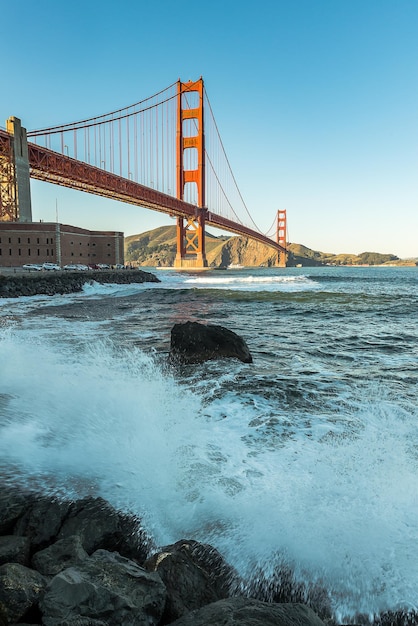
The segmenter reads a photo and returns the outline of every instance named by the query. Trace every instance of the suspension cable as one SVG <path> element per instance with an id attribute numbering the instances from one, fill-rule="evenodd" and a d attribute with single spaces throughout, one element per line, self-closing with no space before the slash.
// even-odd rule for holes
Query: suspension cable
<path id="1" fill-rule="evenodd" d="M 212 118 L 219 140 L 221 146 L 233 181 L 235 185 L 246 212 L 255 228 L 259 233 L 262 233 L 261 229 L 257 225 L 254 221 L 251 215 L 243 198 L 240 190 L 237 183 L 234 175 L 228 158 L 226 154 L 225 150 L 216 122 L 210 102 L 205 90 L 206 98 L 208 103 Z"/>
<path id="2" fill-rule="evenodd" d="M 65 130 L 71 130 L 77 127 L 87 127 L 110 122 L 113 119 L 102 119 L 107 118 L 141 105 L 173 88 L 176 83 L 174 83 L 153 95 L 146 98 L 136 103 L 108 113 L 88 118 L 87 119 L 52 127 L 34 130 L 27 133 L 28 136 L 51 134 Z M 141 109 L 141 110 L 119 116 L 117 119 L 122 119 L 148 110 L 156 107 L 178 96 L 175 94 L 157 103 Z M 93 122 L 90 124 L 86 124 L 89 122 Z"/>
<path id="3" fill-rule="evenodd" d="M 274 234 L 275 232 L 275 227 L 277 220 L 277 216 L 275 216 L 273 220 L 273 222 L 269 228 L 266 232 L 266 236 L 270 236 Z"/>

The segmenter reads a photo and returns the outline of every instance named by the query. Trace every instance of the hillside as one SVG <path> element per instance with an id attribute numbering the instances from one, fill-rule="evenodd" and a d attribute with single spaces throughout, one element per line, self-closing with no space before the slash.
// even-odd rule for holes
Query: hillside
<path id="1" fill-rule="evenodd" d="M 277 253 L 271 248 L 248 238 L 235 236 L 222 236 L 218 237 L 206 232 L 206 252 L 208 263 L 211 267 L 226 267 L 230 265 L 257 266 L 275 266 Z M 176 225 L 158 227 L 144 233 L 130 236 L 125 238 L 125 262 L 138 266 L 165 267 L 173 266 L 176 253 Z M 372 252 L 365 252 L 359 255 L 326 253 L 312 250 L 301 244 L 289 244 L 289 255 L 288 266 L 359 265 L 418 265 L 418 259 L 402 260 L 391 254 L 383 254 Z"/>
<path id="2" fill-rule="evenodd" d="M 134 265 L 156 267 L 166 267 L 173 266 L 176 253 L 176 225 L 157 228 L 144 233 L 130 236 L 125 238 L 125 262 L 130 263 Z M 207 257 L 215 259 L 221 252 L 224 243 L 230 239 L 229 237 L 216 237 L 206 232 L 206 249 Z"/>

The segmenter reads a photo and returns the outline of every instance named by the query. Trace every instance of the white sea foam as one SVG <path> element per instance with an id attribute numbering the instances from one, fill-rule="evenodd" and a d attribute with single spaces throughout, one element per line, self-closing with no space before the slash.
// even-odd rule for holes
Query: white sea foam
<path id="1" fill-rule="evenodd" d="M 140 350 L 119 350 L 110 341 L 89 341 L 89 335 L 64 344 L 58 337 L 38 339 L 33 332 L 7 328 L 0 332 L 0 458 L 18 477 L 70 495 L 92 493 L 104 496 L 114 505 L 139 513 L 160 545 L 189 536 L 215 544 L 243 575 L 249 576 L 258 563 L 267 574 L 274 568 L 274 554 L 286 555 L 302 578 L 321 581 L 331 590 L 335 612 L 341 619 L 360 611 L 368 613 L 415 602 L 418 579 L 418 563 L 413 550 L 418 532 L 416 479 L 418 460 L 415 450 L 418 439 L 416 410 L 402 409 L 379 383 L 370 383 L 367 394 L 336 415 L 334 424 L 318 414 L 311 428 L 294 428 L 282 443 L 269 444 L 256 418 L 268 411 L 276 414 L 275 433 L 281 433 L 281 425 L 293 417 L 256 394 L 252 403 L 241 397 L 237 387 L 219 397 L 187 388 Z"/>
<path id="2" fill-rule="evenodd" d="M 276 274 L 271 270 L 255 271 L 240 270 L 239 272 L 205 272 L 191 273 L 163 272 L 159 271 L 155 272 L 162 282 L 153 286 L 158 288 L 205 289 L 233 290 L 246 291 L 309 291 L 318 289 L 318 283 L 304 275 Z"/>
<path id="3" fill-rule="evenodd" d="M 84 284 L 83 289 L 84 294 L 91 297 L 96 296 L 100 297 L 105 296 L 126 296 L 133 295 L 151 287 L 155 283 L 129 283 L 125 284 L 109 283 L 99 283 L 95 281 L 91 281 Z"/>
<path id="4" fill-rule="evenodd" d="M 149 289 L 211 289 L 260 292 L 264 291 L 275 292 L 313 291 L 319 289 L 319 283 L 303 275 L 275 275 L 271 273 L 266 274 L 261 272 L 250 274 L 243 271 L 234 274 L 223 272 L 201 272 L 192 274 L 170 271 L 152 270 L 161 282 L 157 283 L 144 283 L 120 285 L 114 284 L 100 284 L 93 281 L 87 284 L 83 288 L 84 293 L 89 296 L 99 296 L 108 295 L 112 296 L 131 295 Z"/>
<path id="5" fill-rule="evenodd" d="M 258 291 L 295 291 L 316 289 L 318 284 L 304 276 L 277 276 L 271 275 L 267 276 L 257 275 L 250 275 L 244 276 L 238 275 L 230 276 L 229 274 L 226 276 L 203 276 L 184 278 L 184 286 L 192 286 L 196 288 L 207 288 Z"/>

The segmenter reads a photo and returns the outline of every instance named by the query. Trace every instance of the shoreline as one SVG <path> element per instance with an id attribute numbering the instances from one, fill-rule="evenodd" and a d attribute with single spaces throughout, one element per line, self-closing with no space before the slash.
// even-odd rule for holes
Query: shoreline
<path id="1" fill-rule="evenodd" d="M 416 610 L 412 608 L 395 608 L 369 615 L 358 613 L 345 620 L 334 615 L 331 592 L 319 583 L 300 582 L 290 567 L 277 571 L 275 575 L 248 584 L 218 550 L 210 544 L 184 538 L 165 546 L 157 546 L 138 516 L 116 509 L 105 499 L 93 496 L 71 499 L 15 484 L 8 475 L 0 484 L 0 626 L 28 623 L 46 626 L 67 626 L 79 624 L 103 626 L 134 626 L 147 623 L 153 626 L 206 626 L 210 624 L 235 624 L 239 626 L 264 626 L 278 624 L 285 626 L 336 626 L 347 623 L 361 626 L 410 626 L 418 623 Z"/>
<path id="2" fill-rule="evenodd" d="M 0 298 L 15 298 L 23 296 L 66 294 L 80 292 L 86 283 L 95 282 L 102 284 L 125 284 L 151 282 L 161 282 L 154 274 L 140 270 L 108 270 L 77 272 L 52 271 L 48 272 L 29 272 L 12 267 L 5 275 L 1 267 L 0 280 Z"/>
<path id="3" fill-rule="evenodd" d="M 26 622 L 47 626 L 67 626 L 79 624 L 103 626 L 138 626 L 145 623 L 154 626 L 204 626 L 209 623 L 263 626 L 280 623 L 284 626 L 332 626 L 336 626 L 327 602 L 314 602 L 309 598 L 293 597 L 291 592 L 279 602 L 269 599 L 264 592 L 249 592 L 234 569 L 213 546 L 190 539 L 181 539 L 167 546 L 157 547 L 138 517 L 117 509 L 101 497 L 88 496 L 80 499 L 70 500 L 23 487 L 10 485 L 10 480 L 0 484 L 0 626 Z M 230 613 L 236 614 L 237 620 L 228 620 Z"/>

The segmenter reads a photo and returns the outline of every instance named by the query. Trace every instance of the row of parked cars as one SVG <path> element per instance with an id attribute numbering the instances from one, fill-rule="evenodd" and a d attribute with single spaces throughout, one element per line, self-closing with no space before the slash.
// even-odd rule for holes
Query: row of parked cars
<path id="1" fill-rule="evenodd" d="M 31 271 L 53 270 L 61 270 L 60 266 L 54 263 L 45 263 L 43 264 L 25 264 L 23 265 L 23 269 Z"/>
<path id="2" fill-rule="evenodd" d="M 93 264 L 89 265 L 79 264 L 67 264 L 61 268 L 58 264 L 46 262 L 42 264 L 24 264 L 23 269 L 30 271 L 43 271 L 41 270 L 52 271 L 64 270 L 71 271 L 79 271 L 100 270 L 111 269 L 111 266 L 107 264 Z M 113 267 L 116 269 L 124 269 L 124 265 L 118 264 Z"/>

